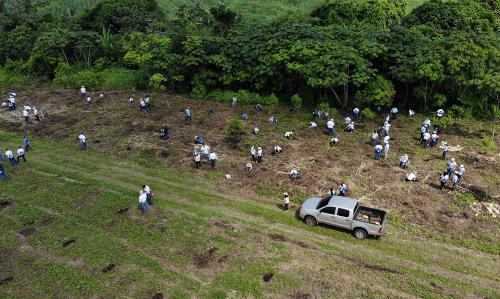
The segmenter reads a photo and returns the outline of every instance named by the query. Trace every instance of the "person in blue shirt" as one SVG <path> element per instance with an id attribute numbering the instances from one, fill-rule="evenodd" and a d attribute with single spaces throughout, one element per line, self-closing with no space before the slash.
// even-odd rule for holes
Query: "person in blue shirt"
<path id="1" fill-rule="evenodd" d="M 241 119 L 246 121 L 247 119 L 248 121 L 248 115 L 246 113 L 242 113 L 241 115 Z"/>
<path id="2" fill-rule="evenodd" d="M 192 113 L 190 107 L 187 107 L 184 112 L 185 117 L 185 121 L 190 120 L 192 120 Z"/>
<path id="3" fill-rule="evenodd" d="M 1 163 L 0 166 L 0 180 L 5 181 L 6 181 L 7 177 L 6 176 L 5 171 Z"/>
<path id="4" fill-rule="evenodd" d="M 200 136 L 195 136 L 194 143 L 195 144 L 204 144 L 204 142 L 203 138 L 199 137 Z"/>
<path id="5" fill-rule="evenodd" d="M 23 146 L 25 151 L 33 150 L 32 149 L 32 147 L 30 145 L 30 141 L 28 137 L 24 136 L 23 139 Z"/>

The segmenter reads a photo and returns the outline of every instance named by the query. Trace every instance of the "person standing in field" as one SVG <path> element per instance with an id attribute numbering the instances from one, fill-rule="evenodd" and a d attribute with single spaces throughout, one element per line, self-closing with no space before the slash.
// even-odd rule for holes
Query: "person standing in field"
<path id="1" fill-rule="evenodd" d="M 288 194 L 286 191 L 284 194 L 284 211 L 287 212 L 288 212 L 289 208 L 290 199 Z"/>
<path id="2" fill-rule="evenodd" d="M 25 152 L 24 148 L 20 147 L 17 151 L 17 163 L 21 163 L 20 162 L 21 157 L 25 163 L 26 161 L 25 156 Z"/>
<path id="3" fill-rule="evenodd" d="M 6 181 L 7 177 L 6 176 L 5 170 L 2 164 L 0 164 L 0 180 L 5 181 Z"/>
<path id="4" fill-rule="evenodd" d="M 5 155 L 9 161 L 11 165 L 11 166 L 16 167 L 17 167 L 18 164 L 14 156 L 13 152 L 9 149 L 7 149 L 5 153 Z"/>
<path id="5" fill-rule="evenodd" d="M 87 150 L 88 148 L 88 147 L 86 139 L 86 135 L 85 137 L 84 133 L 80 133 L 80 135 L 78 137 L 80 141 L 81 149 L 83 150 Z"/>
<path id="6" fill-rule="evenodd" d="M 143 213 L 144 214 L 148 213 L 149 210 L 147 204 L 147 196 L 143 190 L 140 190 L 139 203 L 139 205 Z"/>

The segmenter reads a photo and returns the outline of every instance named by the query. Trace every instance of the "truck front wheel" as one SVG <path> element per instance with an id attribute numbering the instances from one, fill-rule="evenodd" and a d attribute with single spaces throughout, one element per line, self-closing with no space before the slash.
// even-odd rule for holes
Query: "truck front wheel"
<path id="1" fill-rule="evenodd" d="M 368 236 L 368 235 L 367 231 L 361 228 L 356 228 L 354 231 L 354 236 L 358 239 L 362 240 L 367 238 Z"/>
<path id="2" fill-rule="evenodd" d="M 310 226 L 316 226 L 317 224 L 317 222 L 315 218 L 311 216 L 306 216 L 305 219 L 306 224 Z"/>

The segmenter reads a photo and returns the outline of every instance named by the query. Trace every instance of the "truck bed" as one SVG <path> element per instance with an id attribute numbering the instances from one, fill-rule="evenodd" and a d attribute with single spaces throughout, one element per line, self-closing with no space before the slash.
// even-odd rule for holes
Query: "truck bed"
<path id="1" fill-rule="evenodd" d="M 372 224 L 377 225 L 382 225 L 385 220 L 386 213 L 384 211 L 376 209 L 360 206 L 357 210 L 355 215 L 354 216 L 354 220 L 355 220 Z"/>

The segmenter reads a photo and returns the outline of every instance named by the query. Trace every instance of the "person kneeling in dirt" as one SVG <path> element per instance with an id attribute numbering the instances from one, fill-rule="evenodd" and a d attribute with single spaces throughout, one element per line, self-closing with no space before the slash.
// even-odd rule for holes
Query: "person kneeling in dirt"
<path id="1" fill-rule="evenodd" d="M 246 163 L 245 170 L 248 174 L 249 173 L 252 171 L 253 167 L 251 163 L 249 161 L 248 163 Z"/>
<path id="2" fill-rule="evenodd" d="M 406 176 L 405 180 L 411 182 L 416 182 L 417 180 L 416 173 L 412 172 L 407 175 Z"/>
<path id="3" fill-rule="evenodd" d="M 294 179 L 292 180 L 300 178 L 300 172 L 295 169 L 292 169 L 289 173 L 289 175 L 288 173 L 289 178 Z"/>
<path id="4" fill-rule="evenodd" d="M 338 139 L 337 137 L 333 137 L 330 141 L 330 145 L 332 146 L 336 146 L 338 143 Z"/>
<path id="5" fill-rule="evenodd" d="M 282 153 L 282 148 L 278 145 L 277 145 L 273 148 L 273 152 L 271 152 L 275 155 L 281 153 Z"/>
<path id="6" fill-rule="evenodd" d="M 284 136 L 285 138 L 289 140 L 293 138 L 293 132 L 289 131 L 285 133 Z"/>
<path id="7" fill-rule="evenodd" d="M 204 141 L 202 137 L 196 136 L 195 135 L 194 144 L 204 144 Z"/>
<path id="8" fill-rule="evenodd" d="M 169 138 L 169 128 L 164 124 L 162 124 L 161 134 L 161 138 L 164 140 L 168 140 Z"/>
<path id="9" fill-rule="evenodd" d="M 262 111 L 262 105 L 260 104 L 256 104 L 255 108 L 257 112 L 258 111 Z"/>
<path id="10" fill-rule="evenodd" d="M 147 196 L 143 190 L 140 190 L 139 202 L 139 206 L 142 211 L 144 214 L 148 212 L 147 200 Z"/>
<path id="11" fill-rule="evenodd" d="M 99 99 L 101 100 L 105 100 L 106 99 L 106 95 L 104 93 L 100 93 L 99 95 Z"/>
<path id="12" fill-rule="evenodd" d="M 442 190 L 445 186 L 449 178 L 449 176 L 447 172 L 444 172 L 440 177 L 440 189 Z"/>
<path id="13" fill-rule="evenodd" d="M 78 137 L 80 141 L 80 143 L 82 150 L 87 150 L 88 148 L 87 142 L 86 141 L 86 137 L 82 131 Z"/>
<path id="14" fill-rule="evenodd" d="M 153 204 L 153 193 L 151 191 L 150 187 L 147 185 L 143 185 L 142 187 L 144 192 L 146 195 L 147 199 L 147 203 L 152 206 Z"/>
<path id="15" fill-rule="evenodd" d="M 311 120 L 309 128 L 317 128 L 318 126 L 316 122 L 312 121 Z"/>
<path id="16" fill-rule="evenodd" d="M 87 104 L 90 105 L 92 101 L 91 97 L 90 96 L 89 94 L 86 98 Z"/>
<path id="17" fill-rule="evenodd" d="M 195 168 L 197 169 L 201 167 L 201 154 L 198 152 L 196 152 L 194 156 Z"/>
<path id="18" fill-rule="evenodd" d="M 212 168 L 214 169 L 216 165 L 217 160 L 218 160 L 217 156 L 215 152 L 212 152 L 211 154 L 210 152 L 209 159 L 211 163 Z"/>
<path id="19" fill-rule="evenodd" d="M 339 196 L 346 196 L 347 192 L 348 192 L 348 188 L 346 184 L 343 182 L 341 182 L 339 186 Z"/>
<path id="20" fill-rule="evenodd" d="M 345 131 L 351 133 L 354 131 L 354 122 L 352 122 L 345 127 Z"/>
<path id="21" fill-rule="evenodd" d="M 409 158 L 407 154 L 405 154 L 400 157 L 400 167 L 403 169 L 407 169 L 409 164 Z"/>
<path id="22" fill-rule="evenodd" d="M 259 133 L 259 128 L 258 127 L 254 127 L 252 131 L 252 132 L 254 135 L 258 135 Z"/>

